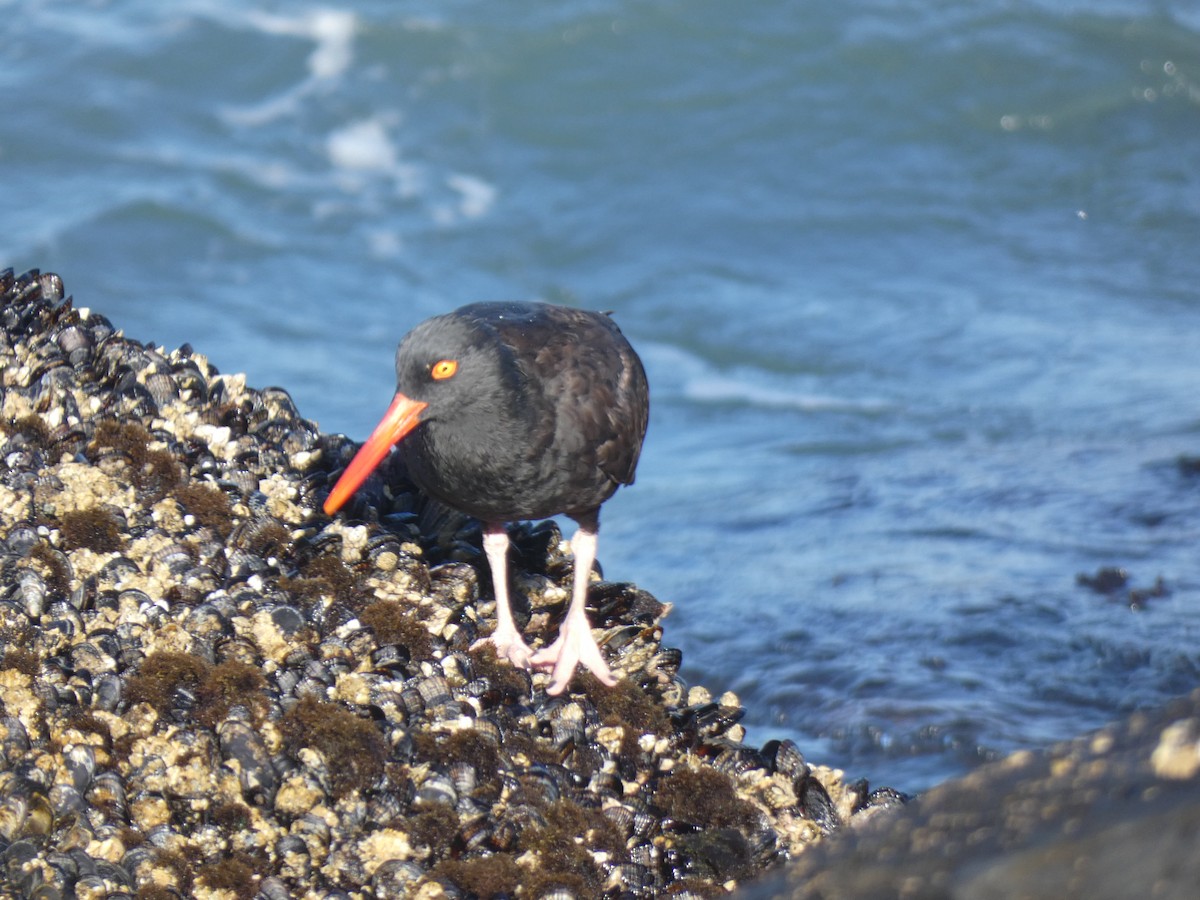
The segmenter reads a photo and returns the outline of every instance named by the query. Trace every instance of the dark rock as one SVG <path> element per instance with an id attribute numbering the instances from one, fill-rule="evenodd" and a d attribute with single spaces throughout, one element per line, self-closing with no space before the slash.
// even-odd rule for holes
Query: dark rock
<path id="1" fill-rule="evenodd" d="M 1200 877 L 1200 695 L 1200 690 L 1163 708 L 1134 714 L 1094 733 L 1039 752 L 1021 752 L 938 787 L 904 807 L 883 812 L 810 849 L 778 875 L 740 890 L 739 900 L 789 898 L 955 898 L 959 900 L 1085 897 L 1094 900 L 1125 900 L 1132 897 L 1195 898 Z"/>

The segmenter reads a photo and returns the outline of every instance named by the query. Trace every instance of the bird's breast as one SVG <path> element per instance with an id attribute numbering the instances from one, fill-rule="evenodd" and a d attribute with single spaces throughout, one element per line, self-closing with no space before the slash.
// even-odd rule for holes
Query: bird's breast
<path id="1" fill-rule="evenodd" d="M 538 433 L 507 428 L 483 435 L 473 429 L 468 433 L 433 422 L 418 427 L 400 446 L 411 478 L 426 492 L 451 507 L 486 521 L 509 521 L 535 519 L 595 509 L 613 494 L 618 485 L 597 464 L 594 455 L 586 452 L 563 453 L 564 448 L 543 442 Z"/>

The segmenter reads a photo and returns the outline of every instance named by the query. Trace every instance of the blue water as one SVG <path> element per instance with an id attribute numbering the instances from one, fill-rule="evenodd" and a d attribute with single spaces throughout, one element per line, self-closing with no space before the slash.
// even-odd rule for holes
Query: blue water
<path id="1" fill-rule="evenodd" d="M 637 582 L 674 606 L 665 641 L 684 650 L 686 678 L 742 697 L 753 742 L 791 736 L 811 759 L 913 791 L 1017 747 L 1041 746 L 1196 686 L 1200 678 L 1200 479 L 1176 463 L 1200 452 L 1200 10 L 1189 1 L 922 3 L 567 2 L 536 11 L 483 2 L 306 5 L 200 0 L 130 3 L 3 2 L 0 265 L 58 271 L 75 297 L 141 340 L 191 345 L 257 386 L 282 384 L 324 429 L 364 437 L 391 396 L 393 344 L 416 321 L 473 300 L 534 297 L 612 310 L 646 361 L 654 395 L 651 428 L 636 486 L 606 505 L 600 553 L 608 577 Z M 1163 579 L 1170 593 L 1141 607 L 1076 586 L 1075 574 L 1125 566 L 1135 588 Z"/>

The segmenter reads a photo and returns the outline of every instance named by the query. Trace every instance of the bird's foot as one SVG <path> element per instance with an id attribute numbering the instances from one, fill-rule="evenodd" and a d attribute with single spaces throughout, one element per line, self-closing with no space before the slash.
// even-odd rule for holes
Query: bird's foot
<path id="1" fill-rule="evenodd" d="M 526 670 L 531 670 L 532 666 L 533 651 L 516 631 L 506 631 L 498 628 L 492 635 L 475 641 L 471 646 L 472 651 L 486 645 L 491 645 L 499 659 L 508 661 L 514 667 Z"/>
<path id="2" fill-rule="evenodd" d="M 617 683 L 617 679 L 603 657 L 585 617 L 578 620 L 568 615 L 555 641 L 532 655 L 531 662 L 534 668 L 551 671 L 551 680 L 546 692 L 556 696 L 564 691 L 574 674 L 577 664 L 581 664 L 606 686 L 612 687 Z"/>

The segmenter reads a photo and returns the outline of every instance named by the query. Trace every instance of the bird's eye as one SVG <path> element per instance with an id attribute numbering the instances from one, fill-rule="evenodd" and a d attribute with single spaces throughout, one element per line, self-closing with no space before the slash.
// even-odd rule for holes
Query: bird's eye
<path id="1" fill-rule="evenodd" d="M 430 371 L 431 377 L 436 380 L 444 380 L 453 376 L 457 370 L 458 364 L 457 360 L 451 359 L 443 359 L 433 364 Z"/>

